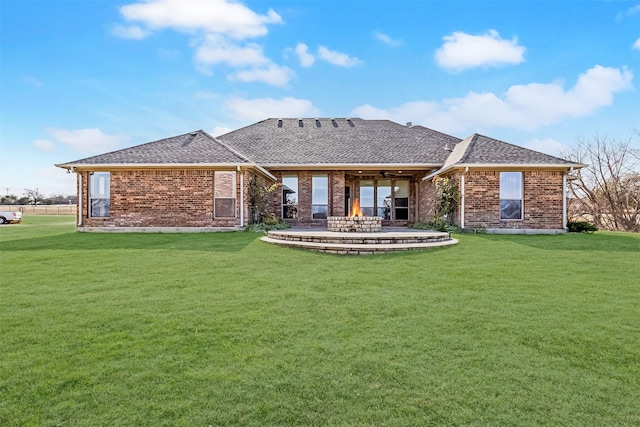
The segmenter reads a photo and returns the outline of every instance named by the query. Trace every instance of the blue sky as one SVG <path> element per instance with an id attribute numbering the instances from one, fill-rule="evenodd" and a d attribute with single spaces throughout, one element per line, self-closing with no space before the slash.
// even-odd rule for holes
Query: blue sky
<path id="1" fill-rule="evenodd" d="M 216 135 L 271 117 L 338 117 L 385 118 L 401 123 L 412 122 L 463 138 L 475 132 L 556 155 L 597 134 L 627 140 L 640 126 L 640 1 L 402 1 L 287 1 L 171 0 L 119 1 L 103 0 L 47 1 L 1 0 L 0 9 L 0 191 L 21 196 L 25 188 L 38 188 L 42 194 L 75 194 L 75 177 L 52 165 L 200 129 Z"/>

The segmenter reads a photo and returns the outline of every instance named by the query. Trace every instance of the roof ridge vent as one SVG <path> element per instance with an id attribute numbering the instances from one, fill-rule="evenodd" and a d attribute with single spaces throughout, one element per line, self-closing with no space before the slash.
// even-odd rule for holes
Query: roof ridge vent
<path id="1" fill-rule="evenodd" d="M 280 128 L 284 127 L 283 126 L 283 121 L 282 119 L 278 119 L 277 127 Z"/>
<path id="2" fill-rule="evenodd" d="M 355 126 L 351 118 L 347 118 L 346 120 L 350 127 L 353 127 L 351 128 L 355 127 Z"/>
<path id="3" fill-rule="evenodd" d="M 332 124 L 334 128 L 337 128 L 338 126 L 338 124 L 335 118 L 332 118 L 330 119 Z"/>
<path id="4" fill-rule="evenodd" d="M 321 127 L 321 123 L 319 119 L 317 117 L 315 120 L 316 127 L 319 128 Z"/>
<path id="5" fill-rule="evenodd" d="M 304 127 L 303 119 L 298 119 L 298 125 L 300 128 Z"/>

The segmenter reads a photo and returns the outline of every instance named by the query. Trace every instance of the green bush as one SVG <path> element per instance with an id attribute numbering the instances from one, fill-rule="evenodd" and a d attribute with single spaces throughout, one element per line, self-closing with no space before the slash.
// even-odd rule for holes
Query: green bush
<path id="1" fill-rule="evenodd" d="M 567 229 L 569 232 L 582 233 L 591 233 L 597 231 L 597 227 L 593 224 L 587 221 L 567 221 Z"/>
<path id="2" fill-rule="evenodd" d="M 487 229 L 484 227 L 476 227 L 472 228 L 467 228 L 463 230 L 463 232 L 475 234 L 487 234 Z"/>
<path id="3" fill-rule="evenodd" d="M 451 224 L 445 220 L 436 218 L 428 222 L 418 223 L 409 227 L 415 229 L 428 230 L 432 230 L 451 233 L 454 232 L 459 232 L 462 230 L 457 225 Z"/>
<path id="4" fill-rule="evenodd" d="M 262 222 L 256 223 L 251 224 L 245 228 L 245 231 L 254 232 L 267 232 L 270 230 L 274 230 L 285 229 L 289 227 L 289 225 L 281 221 L 274 213 L 266 216 L 262 219 Z"/>

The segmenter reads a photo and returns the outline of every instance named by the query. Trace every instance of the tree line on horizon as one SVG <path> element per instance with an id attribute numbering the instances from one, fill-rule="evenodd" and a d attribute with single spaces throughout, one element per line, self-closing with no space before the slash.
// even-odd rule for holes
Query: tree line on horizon
<path id="1" fill-rule="evenodd" d="M 30 206 L 46 205 L 77 204 L 77 195 L 68 196 L 61 194 L 53 194 L 47 197 L 42 194 L 36 189 L 25 189 L 25 192 L 20 196 L 13 194 L 8 194 L 0 197 L 0 205 L 32 205 Z"/>

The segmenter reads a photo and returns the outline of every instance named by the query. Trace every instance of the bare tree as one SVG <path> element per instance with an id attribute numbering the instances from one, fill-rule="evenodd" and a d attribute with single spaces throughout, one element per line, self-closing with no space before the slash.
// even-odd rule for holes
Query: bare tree
<path id="1" fill-rule="evenodd" d="M 570 213 L 574 216 L 591 219 L 598 228 L 603 229 L 631 231 L 640 232 L 640 149 L 634 142 L 634 136 L 637 140 L 640 133 L 636 131 L 626 140 L 610 140 L 606 137 L 595 136 L 590 142 L 581 141 L 572 152 L 568 153 L 569 158 L 577 162 L 587 164 L 569 183 L 569 189 L 573 197 L 570 203 Z"/>
<path id="2" fill-rule="evenodd" d="M 42 195 L 40 194 L 38 189 L 36 188 L 35 190 L 31 189 L 25 189 L 25 191 L 24 195 L 29 199 L 29 203 L 33 206 L 37 206 L 41 201 L 42 199 Z"/>

